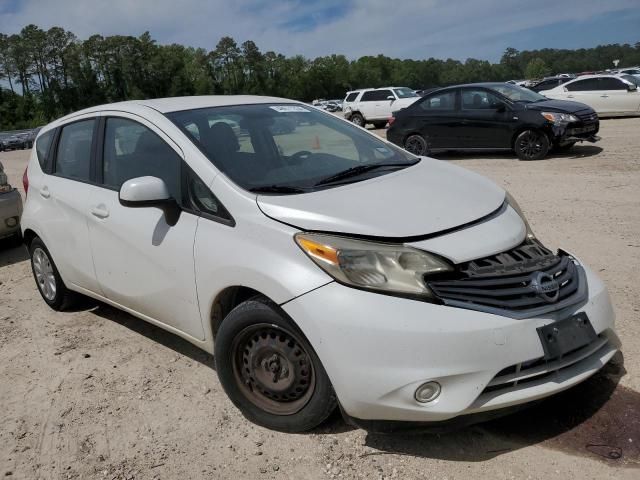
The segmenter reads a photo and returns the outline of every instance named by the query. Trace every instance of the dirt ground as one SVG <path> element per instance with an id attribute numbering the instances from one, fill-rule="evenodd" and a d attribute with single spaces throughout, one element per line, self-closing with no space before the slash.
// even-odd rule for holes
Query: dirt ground
<path id="1" fill-rule="evenodd" d="M 305 435 L 279 434 L 256 426 L 245 420 L 227 399 L 218 382 L 212 358 L 179 338 L 109 307 L 90 303 L 76 312 L 56 313 L 49 309 L 37 294 L 25 250 L 0 244 L 0 477 L 25 479 L 68 478 L 126 479 L 267 478 L 300 479 L 351 478 L 445 479 L 486 477 L 494 479 L 639 478 L 640 452 L 640 119 L 603 120 L 600 144 L 576 146 L 572 152 L 535 162 L 520 162 L 509 155 L 449 155 L 438 157 L 482 173 L 508 189 L 519 201 L 539 237 L 550 247 L 562 246 L 579 256 L 603 277 L 609 287 L 616 310 L 623 351 L 603 372 L 577 387 L 514 416 L 447 434 L 381 436 L 349 427 L 337 415 L 319 430 Z M 11 182 L 19 189 L 28 151 L 0 153 Z"/>

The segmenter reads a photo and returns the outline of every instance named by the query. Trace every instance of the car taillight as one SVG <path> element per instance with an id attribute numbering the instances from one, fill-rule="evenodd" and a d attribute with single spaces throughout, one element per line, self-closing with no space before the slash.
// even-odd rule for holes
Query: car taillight
<path id="1" fill-rule="evenodd" d="M 26 167 L 22 179 L 25 195 L 27 195 L 29 186 L 28 173 L 27 175 L 28 169 L 28 167 Z"/>
<path id="2" fill-rule="evenodd" d="M 388 123 L 389 127 L 395 122 L 396 118 L 393 116 L 392 116 L 388 119 Z"/>

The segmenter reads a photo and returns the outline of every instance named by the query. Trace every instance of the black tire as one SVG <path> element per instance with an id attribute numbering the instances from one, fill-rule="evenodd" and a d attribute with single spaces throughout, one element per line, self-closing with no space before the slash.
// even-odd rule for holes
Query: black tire
<path id="1" fill-rule="evenodd" d="M 418 134 L 411 134 L 405 139 L 404 144 L 404 149 L 413 154 L 420 156 L 424 156 L 429 154 L 429 148 L 427 140 L 422 136 Z"/>
<path id="2" fill-rule="evenodd" d="M 555 145 L 554 148 L 556 151 L 561 152 L 566 152 L 570 150 L 574 147 L 577 142 L 572 142 L 562 145 Z"/>
<path id="3" fill-rule="evenodd" d="M 29 249 L 32 271 L 36 285 L 43 299 L 53 310 L 62 311 L 74 304 L 77 299 L 77 295 L 66 287 L 48 250 L 42 241 L 39 237 L 35 237 L 29 245 Z M 46 262 L 42 265 L 43 270 L 37 275 L 38 262 Z M 53 294 L 51 289 L 51 285 L 45 286 L 46 282 L 53 283 Z M 48 267 L 50 267 L 50 276 L 48 273 Z"/>
<path id="4" fill-rule="evenodd" d="M 377 122 L 373 122 L 374 127 L 377 129 L 382 129 L 386 127 L 387 121 L 379 121 Z"/>
<path id="5" fill-rule="evenodd" d="M 221 325 L 215 340 L 215 357 L 216 369 L 221 383 L 229 398 L 248 420 L 270 429 L 286 432 L 301 432 L 313 429 L 326 420 L 337 406 L 337 399 L 330 381 L 319 359 L 311 346 L 297 326 L 273 302 L 254 298 L 239 305 L 230 312 Z"/>
<path id="6" fill-rule="evenodd" d="M 353 113 L 350 118 L 351 122 L 358 126 L 363 127 L 365 126 L 365 120 L 363 116 L 359 113 Z"/>
<path id="7" fill-rule="evenodd" d="M 550 150 L 550 143 L 546 134 L 536 130 L 525 130 L 518 135 L 514 142 L 514 150 L 519 159 L 527 161 L 532 160 L 539 160 L 544 158 Z"/>

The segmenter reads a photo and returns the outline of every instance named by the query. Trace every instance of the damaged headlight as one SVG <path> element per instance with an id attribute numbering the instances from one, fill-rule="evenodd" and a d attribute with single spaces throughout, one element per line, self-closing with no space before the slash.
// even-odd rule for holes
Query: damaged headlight
<path id="1" fill-rule="evenodd" d="M 572 114 L 561 113 L 555 112 L 541 112 L 541 115 L 546 119 L 552 123 L 556 124 L 563 125 L 574 122 L 578 122 L 580 120 Z"/>
<path id="2" fill-rule="evenodd" d="M 453 270 L 452 266 L 439 257 L 417 249 L 401 245 L 373 242 L 323 234 L 300 233 L 295 235 L 295 240 L 299 247 L 321 268 L 332 277 L 341 283 L 359 288 L 395 294 L 433 298 L 433 295 L 425 283 L 422 277 Z"/>

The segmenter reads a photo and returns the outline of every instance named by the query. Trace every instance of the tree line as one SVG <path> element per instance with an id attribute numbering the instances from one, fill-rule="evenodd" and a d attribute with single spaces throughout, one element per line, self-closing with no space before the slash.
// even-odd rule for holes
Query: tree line
<path id="1" fill-rule="evenodd" d="M 272 51 L 262 52 L 251 39 L 239 44 L 231 37 L 222 37 L 212 51 L 175 44 L 159 45 L 147 31 L 138 37 L 94 35 L 82 41 L 71 32 L 59 27 L 44 30 L 35 25 L 27 25 L 18 34 L 8 35 L 0 33 L 0 129 L 27 128 L 44 124 L 64 114 L 97 104 L 133 99 L 188 95 L 245 93 L 277 96 L 307 101 L 317 98 L 343 98 L 346 90 L 387 85 L 406 86 L 417 89 L 479 81 L 496 81 L 542 76 L 553 73 L 574 72 L 612 68 L 612 60 L 620 59 L 620 66 L 640 65 L 640 45 L 616 44 L 576 50 L 550 49 L 523 51 L 507 48 L 498 64 L 471 58 L 463 62 L 451 59 L 396 59 L 382 55 L 361 57 L 350 61 L 343 55 L 335 54 L 309 59 L 299 55 L 288 57 Z"/>

